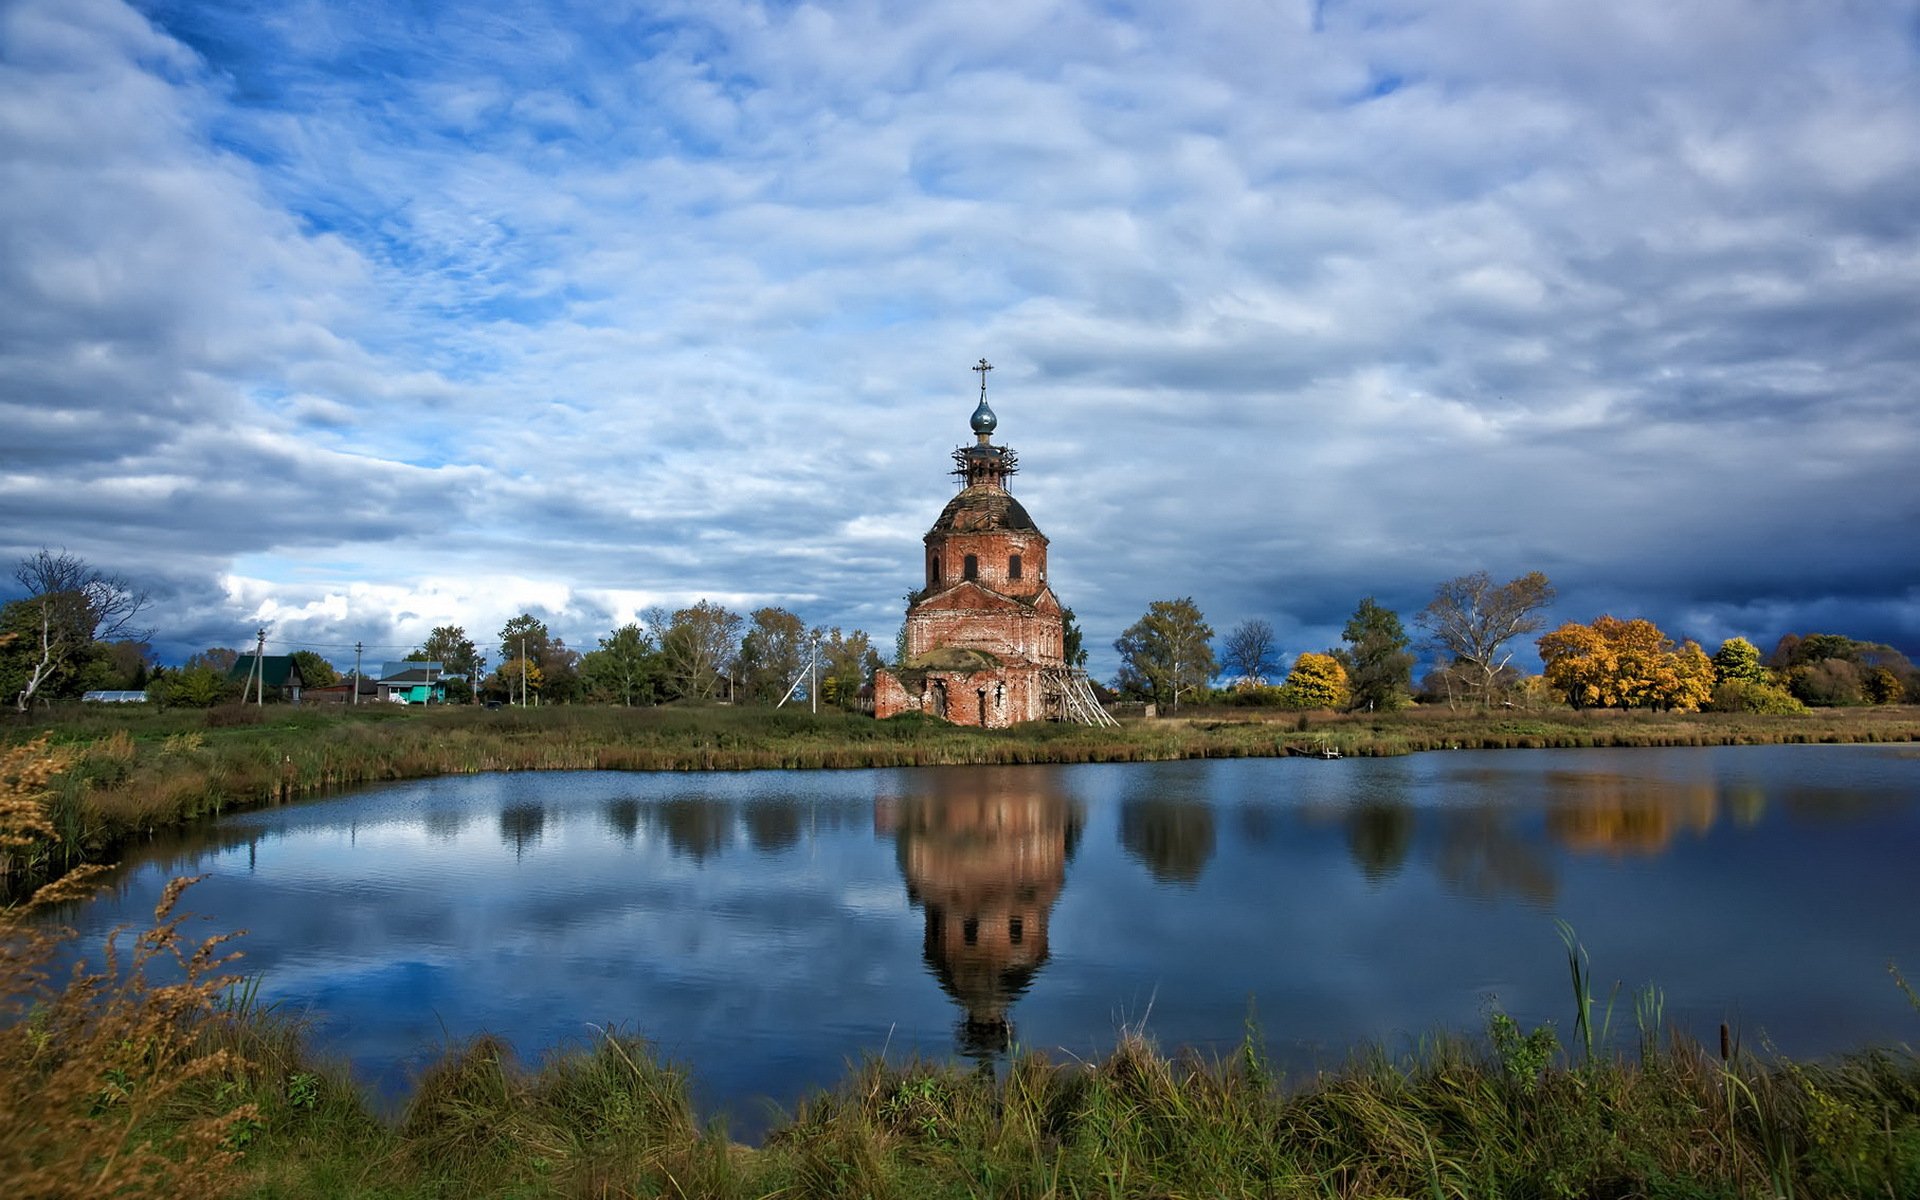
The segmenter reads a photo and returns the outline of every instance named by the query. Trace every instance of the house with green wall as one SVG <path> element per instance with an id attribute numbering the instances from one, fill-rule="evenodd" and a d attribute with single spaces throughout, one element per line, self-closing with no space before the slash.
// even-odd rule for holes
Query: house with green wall
<path id="1" fill-rule="evenodd" d="M 444 703 L 446 699 L 445 669 L 442 662 L 401 661 L 384 663 L 378 685 L 382 699 L 390 702 L 410 704 Z"/>

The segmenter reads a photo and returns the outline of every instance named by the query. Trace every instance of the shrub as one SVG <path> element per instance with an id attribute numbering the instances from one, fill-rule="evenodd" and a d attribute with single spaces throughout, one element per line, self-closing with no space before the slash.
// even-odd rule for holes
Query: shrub
<path id="1" fill-rule="evenodd" d="M 1719 712 L 1782 715 L 1800 715 L 1808 712 L 1807 706 L 1783 689 L 1767 684 L 1727 679 L 1714 689 L 1708 710 Z"/>

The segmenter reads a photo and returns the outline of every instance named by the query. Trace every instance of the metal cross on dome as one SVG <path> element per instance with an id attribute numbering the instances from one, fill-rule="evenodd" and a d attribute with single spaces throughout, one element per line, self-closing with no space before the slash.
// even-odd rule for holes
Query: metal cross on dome
<path id="1" fill-rule="evenodd" d="M 980 374 L 980 391 L 981 401 L 985 403 L 987 377 L 986 373 L 994 368 L 983 356 L 975 366 L 970 369 Z"/>

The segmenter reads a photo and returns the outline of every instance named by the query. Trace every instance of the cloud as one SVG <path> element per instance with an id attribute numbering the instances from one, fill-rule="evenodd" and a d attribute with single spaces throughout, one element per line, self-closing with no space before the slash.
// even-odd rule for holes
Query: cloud
<path id="1" fill-rule="evenodd" d="M 524 604 L 585 638 L 652 600 L 790 604 L 810 620 L 891 634 L 971 402 L 967 364 L 986 353 L 1023 500 L 1054 541 L 1052 574 L 1107 673 L 1109 641 L 1153 599 L 1192 594 L 1222 630 L 1246 616 L 1274 619 L 1294 652 L 1324 647 L 1362 595 L 1414 610 L 1450 575 L 1547 569 L 1572 620 L 1608 611 L 1763 640 L 1822 621 L 1920 650 L 1909 542 L 1916 518 L 1920 103 L 1914 30 L 1885 5 L 1620 4 L 1597 14 L 1546 3 L 1235 5 L 1139 13 L 1065 2 L 997 6 L 656 6 L 641 12 L 534 4 L 455 12 L 339 2 L 283 6 L 25 2 L 8 9 L 0 142 L 0 554 L 56 543 L 165 586 L 161 644 L 170 654 L 243 638 L 263 618 L 286 640 L 407 640 L 450 620 L 487 633 Z"/>

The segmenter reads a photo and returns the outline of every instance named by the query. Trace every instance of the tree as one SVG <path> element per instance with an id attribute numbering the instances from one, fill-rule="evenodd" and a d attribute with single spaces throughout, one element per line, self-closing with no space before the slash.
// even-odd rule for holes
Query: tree
<path id="1" fill-rule="evenodd" d="M 1549 684 L 1574 707 L 1646 707 L 1693 712 L 1710 700 L 1714 684 L 1714 665 L 1697 644 L 1689 640 L 1677 650 L 1670 639 L 1652 623 L 1643 619 L 1621 620 L 1606 614 L 1585 626 L 1570 622 L 1537 640 Z"/>
<path id="2" fill-rule="evenodd" d="M 1545 624 L 1541 611 L 1555 598 L 1555 590 L 1542 572 L 1534 571 L 1496 587 L 1484 570 L 1438 584 L 1434 598 L 1415 620 L 1428 633 L 1429 644 L 1455 663 L 1468 666 L 1483 703 L 1492 704 L 1501 672 L 1512 656 L 1506 647 L 1514 638 L 1539 630 Z"/>
<path id="3" fill-rule="evenodd" d="M 1084 670 L 1088 655 L 1083 643 L 1083 633 L 1078 624 L 1073 609 L 1062 607 L 1063 657 L 1066 667 Z M 904 623 L 901 630 L 904 635 Z"/>
<path id="4" fill-rule="evenodd" d="M 421 646 L 407 656 L 407 661 L 440 662 L 449 681 L 448 699 L 459 701 L 478 698 L 482 660 L 476 644 L 466 633 L 461 625 L 445 625 L 435 627 Z"/>
<path id="5" fill-rule="evenodd" d="M 240 656 L 237 650 L 226 647 L 211 647 L 188 657 L 182 665 L 183 669 L 207 668 L 223 675 L 227 674 L 238 661 Z"/>
<path id="6" fill-rule="evenodd" d="M 1116 684 L 1118 690 L 1177 707 L 1179 695 L 1202 689 L 1218 670 L 1210 643 L 1214 633 L 1190 597 L 1176 600 L 1152 602 L 1143 617 L 1125 630 L 1114 646 L 1122 661 Z"/>
<path id="7" fill-rule="evenodd" d="M 1347 671 L 1352 708 L 1391 712 L 1411 704 L 1411 672 L 1416 658 L 1407 649 L 1411 642 L 1397 613 L 1376 603 L 1371 596 L 1362 600 L 1342 632 L 1346 648 L 1334 653 Z"/>
<path id="8" fill-rule="evenodd" d="M 1332 655 L 1308 652 L 1299 656 L 1281 689 L 1282 703 L 1288 707 L 1300 709 L 1339 709 L 1347 706 L 1350 696 L 1348 676 L 1342 664 Z"/>
<path id="9" fill-rule="evenodd" d="M 629 623 L 598 639 L 598 648 L 587 653 L 581 661 L 580 674 L 591 695 L 628 706 L 657 700 L 662 671 L 660 658 L 652 641 L 637 623 Z"/>
<path id="10" fill-rule="evenodd" d="M 1274 631 L 1270 623 L 1262 619 L 1248 619 L 1241 622 L 1228 633 L 1222 643 L 1223 668 L 1243 687 L 1265 686 L 1272 664 L 1276 647 Z"/>
<path id="11" fill-rule="evenodd" d="M 678 694 L 684 698 L 707 700 L 717 697 L 723 685 L 728 683 L 738 648 L 742 618 L 720 605 L 703 599 L 694 605 L 674 612 L 660 642 L 668 676 Z"/>
<path id="12" fill-rule="evenodd" d="M 301 678 L 305 687 L 327 687 L 339 682 L 340 675 L 333 665 L 317 653 L 310 650 L 300 650 L 293 653 L 292 657 L 298 665 Z"/>
<path id="13" fill-rule="evenodd" d="M 554 643 L 547 625 L 531 614 L 524 612 L 506 622 L 499 634 L 500 649 L 503 661 L 491 681 L 490 689 L 502 693 L 523 705 L 530 702 L 530 697 L 541 695 L 545 684 L 544 660 L 551 654 Z"/>
<path id="14" fill-rule="evenodd" d="M 862 706 L 862 691 L 872 680 L 874 675 L 883 665 L 880 655 L 873 649 L 867 634 L 857 630 L 845 636 L 837 626 L 829 631 L 822 644 L 821 700 L 852 711 Z"/>
<path id="15" fill-rule="evenodd" d="M 800 617 L 781 607 L 762 607 L 751 614 L 747 631 L 741 641 L 738 661 L 739 699 L 754 703 L 775 704 L 781 701 L 799 673 L 807 666 L 811 652 L 810 636 Z"/>
<path id="16" fill-rule="evenodd" d="M 1712 657 L 1716 682 L 1766 683 L 1768 678 L 1766 670 L 1762 665 L 1757 647 L 1745 638 L 1736 636 L 1725 640 Z"/>
<path id="17" fill-rule="evenodd" d="M 1842 635 L 1820 633 L 1804 635 L 1788 634 L 1781 638 L 1767 661 L 1794 696 L 1805 703 L 1820 706 L 1872 703 L 1896 703 L 1910 695 L 1920 696 L 1920 674 L 1904 654 L 1884 644 L 1859 641 Z"/>
<path id="18" fill-rule="evenodd" d="M 225 669 L 216 669 L 205 661 L 196 662 L 190 658 L 188 665 L 159 677 L 150 686 L 150 694 L 163 704 L 204 708 L 239 696 L 242 684 L 230 679 Z"/>
<path id="19" fill-rule="evenodd" d="M 26 592 L 25 597 L 0 609 L 0 630 L 17 635 L 0 648 L 0 678 L 5 678 L 18 711 L 25 712 L 35 700 L 71 690 L 81 664 L 96 642 L 126 639 L 145 641 L 151 631 L 135 628 L 134 622 L 149 601 L 145 591 L 136 591 L 123 577 L 106 573 L 64 550 L 57 554 L 44 548 L 17 563 L 14 576 Z"/>

